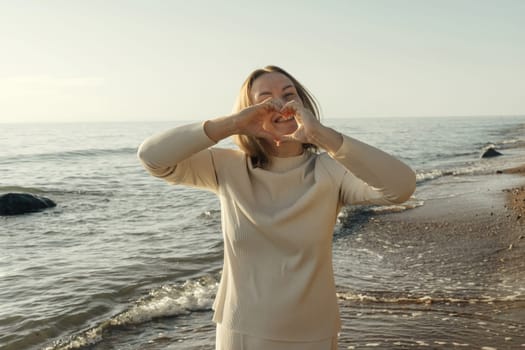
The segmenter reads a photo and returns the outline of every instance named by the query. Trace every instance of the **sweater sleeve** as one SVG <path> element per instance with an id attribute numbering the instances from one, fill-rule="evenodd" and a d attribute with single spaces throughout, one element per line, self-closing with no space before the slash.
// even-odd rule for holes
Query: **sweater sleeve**
<path id="1" fill-rule="evenodd" d="M 376 148 L 343 134 L 343 142 L 340 148 L 334 153 L 330 155 L 347 169 L 342 179 L 340 192 L 342 204 L 376 204 L 385 205 L 402 203 L 410 198 L 415 190 L 416 182 L 415 173 L 405 164 L 394 157 Z"/>
<path id="2" fill-rule="evenodd" d="M 138 153 L 138 157 L 147 171 L 154 176 L 161 178 L 173 184 L 181 184 L 217 191 L 218 183 L 213 158 L 213 152 L 208 148 L 216 143 L 208 137 L 204 131 L 203 123 L 194 123 L 188 125 L 180 126 L 152 136 L 148 138 L 139 146 Z"/>

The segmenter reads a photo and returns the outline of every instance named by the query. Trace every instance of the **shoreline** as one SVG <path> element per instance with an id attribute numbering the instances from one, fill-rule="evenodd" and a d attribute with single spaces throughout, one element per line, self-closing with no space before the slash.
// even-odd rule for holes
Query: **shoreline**
<path id="1" fill-rule="evenodd" d="M 498 171 L 498 173 L 507 174 L 524 174 L 525 176 L 525 164 L 523 165 Z"/>
<path id="2" fill-rule="evenodd" d="M 359 239 L 354 240 L 353 249 L 368 249 L 383 257 L 381 263 L 395 272 L 377 283 L 380 289 L 356 290 L 350 285 L 338 294 L 343 326 L 339 342 L 342 348 L 357 349 L 366 348 L 372 344 L 378 349 L 428 348 L 447 349 L 462 346 L 470 348 L 512 349 L 525 347 L 525 176 L 500 178 L 507 175 L 489 175 L 481 181 L 464 185 L 473 187 L 462 196 L 429 200 L 423 206 L 403 212 L 374 216 L 360 229 Z M 514 170 L 510 174 L 523 174 Z"/>

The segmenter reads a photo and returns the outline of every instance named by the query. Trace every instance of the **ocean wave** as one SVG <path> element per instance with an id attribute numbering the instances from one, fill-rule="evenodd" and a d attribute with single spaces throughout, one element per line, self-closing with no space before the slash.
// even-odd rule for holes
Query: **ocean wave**
<path id="1" fill-rule="evenodd" d="M 476 144 L 473 149 L 467 151 L 459 150 L 455 152 L 452 149 L 445 153 L 437 153 L 427 154 L 427 162 L 431 162 L 439 165 L 435 168 L 431 169 L 419 168 L 416 172 L 416 178 L 418 183 L 422 183 L 431 180 L 446 176 L 479 175 L 484 175 L 493 174 L 497 169 L 495 168 L 500 160 L 500 157 L 496 158 L 483 159 L 482 156 L 484 152 L 491 148 L 499 151 L 506 155 L 505 150 L 525 149 L 525 140 L 522 138 L 509 138 L 498 142 L 484 142 Z M 493 161 L 498 158 L 498 162 Z"/>
<path id="2" fill-rule="evenodd" d="M 132 154 L 136 153 L 137 149 L 130 147 L 121 147 L 123 148 L 101 149 L 94 148 L 74 150 L 54 152 L 35 153 L 31 154 L 25 154 L 3 157 L 0 158 L 0 164 L 6 164 L 23 161 L 25 162 L 30 161 L 66 160 L 78 158 L 86 158 L 111 155 Z"/>
<path id="3" fill-rule="evenodd" d="M 439 177 L 445 176 L 445 174 L 443 170 L 433 169 L 425 171 L 417 171 L 416 174 L 416 183 L 420 183 L 438 178 Z"/>
<path id="4" fill-rule="evenodd" d="M 424 205 L 424 201 L 420 200 L 415 197 L 413 197 L 404 203 L 392 205 L 357 205 L 347 206 L 342 210 L 338 216 L 338 223 L 334 230 L 334 237 L 336 238 L 354 233 L 360 229 L 362 225 L 366 224 L 374 215 L 397 213 L 416 208 Z"/>
<path id="5" fill-rule="evenodd" d="M 480 146 L 481 154 L 489 148 L 494 148 L 497 150 L 513 149 L 520 148 L 525 148 L 525 140 L 522 138 L 512 138 L 508 139 L 505 139 L 498 142 L 487 142 Z"/>
<path id="6" fill-rule="evenodd" d="M 14 186 L 0 186 L 0 193 L 17 192 L 30 193 L 35 194 L 48 193 L 48 190 L 41 188 L 34 187 Z"/>
<path id="7" fill-rule="evenodd" d="M 96 326 L 71 336 L 66 339 L 57 341 L 53 344 L 43 349 L 46 350 L 68 350 L 77 349 L 98 343 L 104 339 L 104 334 L 109 331 L 118 327 L 138 325 L 156 319 L 166 317 L 171 317 L 190 314 L 192 312 L 210 310 L 214 300 L 220 276 L 219 274 L 213 274 L 171 285 L 165 285 L 151 291 L 148 295 L 137 300 L 133 305 L 123 312 L 101 322 Z"/>
<path id="8" fill-rule="evenodd" d="M 338 299 L 356 302 L 381 303 L 388 304 L 426 304 L 441 303 L 470 304 L 489 304 L 501 302 L 508 302 L 525 301 L 525 295 L 518 293 L 502 296 L 491 296 L 487 295 L 477 296 L 461 296 L 417 295 L 398 295 L 391 293 L 386 293 L 382 294 L 378 293 L 356 293 L 348 291 L 346 292 L 337 293 Z"/>
<path id="9" fill-rule="evenodd" d="M 36 187 L 31 187 L 19 186 L 13 185 L 15 186 L 0 186 L 0 194 L 12 192 L 37 194 L 60 195 L 78 195 L 101 196 L 105 197 L 113 195 L 111 191 L 85 190 L 73 190 L 52 188 Z"/>
<path id="10" fill-rule="evenodd" d="M 472 152 L 457 152 L 451 153 L 451 154 L 447 156 L 451 158 L 458 157 L 464 157 L 473 156 L 477 155 L 477 152 L 470 151 Z M 438 155 L 439 158 L 443 158 L 441 154 Z"/>
<path id="11" fill-rule="evenodd" d="M 392 205 L 376 206 L 369 208 L 371 212 L 380 214 L 393 213 L 402 212 L 407 210 L 416 208 L 424 205 L 424 201 L 418 199 L 414 197 L 405 202 L 401 204 Z"/>
<path id="12" fill-rule="evenodd" d="M 466 152 L 456 152 L 444 154 L 438 154 L 432 155 L 431 160 L 443 160 L 439 163 L 453 162 L 454 158 L 468 157 L 471 160 L 457 161 L 451 166 L 441 168 L 427 169 L 418 169 L 416 172 L 416 179 L 418 184 L 446 176 L 482 175 L 494 174 L 497 170 L 497 163 L 492 159 L 482 159 L 481 156 L 485 151 L 491 148 L 501 151 L 523 148 L 525 148 L 525 140 L 522 138 L 511 138 L 496 142 L 487 142 L 478 144 L 478 150 Z M 486 163 L 490 161 L 493 163 Z"/>
<path id="13" fill-rule="evenodd" d="M 476 174 L 480 175 L 483 170 L 481 169 L 477 169 L 473 167 L 464 167 L 466 168 L 444 169 L 432 169 L 428 170 L 416 171 L 416 183 L 421 184 L 428 181 L 447 176 L 451 176 L 472 175 Z M 486 170 L 486 174 L 493 173 L 493 171 Z"/>
<path id="14" fill-rule="evenodd" d="M 519 139 L 512 139 L 508 140 L 505 140 L 500 143 L 497 144 L 497 148 L 498 147 L 501 149 L 508 149 L 521 148 L 525 148 L 525 140 Z"/>
<path id="15" fill-rule="evenodd" d="M 420 170 L 416 171 L 416 183 L 419 184 L 439 178 L 449 176 L 457 176 L 480 175 L 488 175 L 496 173 L 497 169 L 491 166 L 484 164 L 479 163 L 477 164 L 472 164 L 461 167 L 462 166 L 451 168 L 436 169 Z"/>

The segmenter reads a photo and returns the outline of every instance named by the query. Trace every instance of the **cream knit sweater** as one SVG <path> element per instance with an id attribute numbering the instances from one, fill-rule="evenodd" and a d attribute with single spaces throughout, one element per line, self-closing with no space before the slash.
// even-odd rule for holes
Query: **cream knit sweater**
<path id="1" fill-rule="evenodd" d="M 150 173 L 171 183 L 192 186 L 212 191 L 219 196 L 222 210 L 222 227 L 224 242 L 224 260 L 223 271 L 214 306 L 214 321 L 235 331 L 267 339 L 297 341 L 318 340 L 333 337 L 341 328 L 332 265 L 332 234 L 340 209 L 346 204 L 386 204 L 399 203 L 409 199 L 415 188 L 415 174 L 406 165 L 378 149 L 346 136 L 340 149 L 334 154 L 304 152 L 301 156 L 286 158 L 272 158 L 268 169 L 254 168 L 249 159 L 239 150 L 210 148 L 215 142 L 208 138 L 201 123 L 175 128 L 146 139 L 139 149 L 139 158 Z"/>

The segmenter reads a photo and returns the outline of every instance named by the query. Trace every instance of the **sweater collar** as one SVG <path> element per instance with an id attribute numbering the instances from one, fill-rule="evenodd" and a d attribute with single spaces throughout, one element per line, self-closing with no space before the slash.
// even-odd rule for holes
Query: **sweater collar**
<path id="1" fill-rule="evenodd" d="M 304 150 L 302 154 L 297 156 L 287 157 L 275 157 L 273 156 L 269 157 L 269 165 L 267 170 L 275 172 L 285 172 L 293 169 L 298 167 L 304 163 L 310 156 L 311 152 Z"/>

